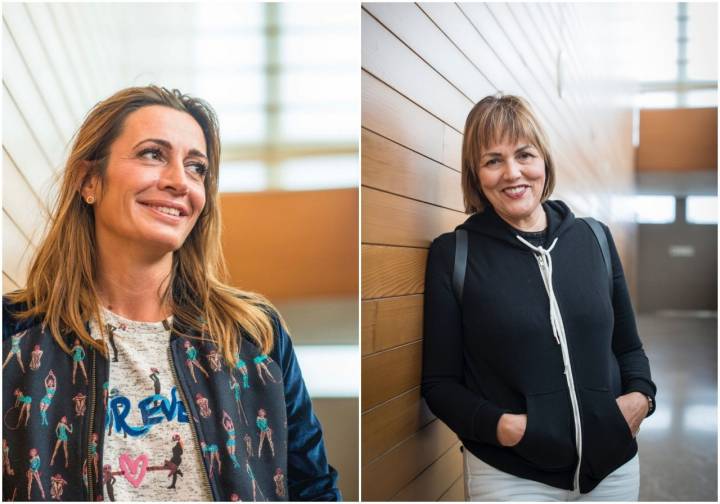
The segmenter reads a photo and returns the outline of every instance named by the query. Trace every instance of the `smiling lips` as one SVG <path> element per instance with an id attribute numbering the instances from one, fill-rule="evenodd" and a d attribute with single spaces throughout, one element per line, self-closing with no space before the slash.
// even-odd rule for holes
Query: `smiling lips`
<path id="1" fill-rule="evenodd" d="M 187 216 L 189 212 L 181 205 L 169 202 L 141 202 L 139 203 L 163 214 L 175 217 L 180 217 Z"/>
<path id="2" fill-rule="evenodd" d="M 528 185 L 521 185 L 503 189 L 501 192 L 511 199 L 519 199 L 523 197 L 530 186 Z"/>

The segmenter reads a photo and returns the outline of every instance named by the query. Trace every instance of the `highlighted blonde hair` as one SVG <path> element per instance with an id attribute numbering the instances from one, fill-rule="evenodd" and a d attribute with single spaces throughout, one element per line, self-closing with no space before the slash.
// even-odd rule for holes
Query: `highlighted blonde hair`
<path id="1" fill-rule="evenodd" d="M 172 270 L 161 300 L 171 308 L 175 320 L 190 333 L 197 332 L 217 345 L 228 362 L 235 363 L 240 343 L 238 333 L 241 329 L 264 353 L 268 353 L 273 346 L 274 316 L 281 325 L 283 321 L 267 300 L 256 294 L 239 291 L 226 283 L 229 277 L 221 248 L 221 216 L 218 201 L 218 177 L 221 146 L 216 114 L 207 102 L 163 87 L 148 86 L 123 89 L 93 107 L 77 132 L 63 174 L 59 194 L 52 211 L 46 234 L 32 261 L 25 289 L 7 295 L 11 302 L 25 303 L 27 309 L 17 313 L 18 318 L 40 317 L 60 347 L 67 352 L 71 352 L 63 336 L 72 331 L 84 344 L 94 347 L 107 357 L 106 345 L 93 339 L 86 329 L 85 322 L 91 319 L 102 320 L 99 297 L 96 288 L 96 240 L 93 208 L 82 200 L 80 192 L 83 182 L 89 177 L 98 175 L 101 181 L 106 171 L 111 145 L 120 136 L 126 117 L 143 106 L 160 105 L 190 114 L 202 129 L 207 145 L 208 170 L 204 180 L 206 203 L 187 239 L 179 249 L 173 252 Z"/>
<path id="2" fill-rule="evenodd" d="M 514 144 L 521 140 L 527 141 L 538 149 L 545 163 L 546 178 L 540 202 L 546 201 L 552 193 L 555 186 L 555 167 L 545 133 L 527 101 L 519 96 L 499 94 L 492 96 L 487 96 L 477 103 L 470 112 L 466 120 L 462 148 L 462 167 L 461 180 L 466 214 L 482 212 L 489 202 L 482 192 L 477 172 L 483 153 L 495 144 L 507 141 Z"/>

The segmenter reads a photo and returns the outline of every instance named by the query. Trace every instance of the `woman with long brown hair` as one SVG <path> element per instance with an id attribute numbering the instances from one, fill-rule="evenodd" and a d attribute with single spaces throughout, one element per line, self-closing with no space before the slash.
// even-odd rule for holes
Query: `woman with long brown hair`
<path id="1" fill-rule="evenodd" d="M 126 88 L 98 104 L 88 113 L 73 142 L 48 230 L 33 259 L 25 288 L 4 297 L 3 353 L 17 355 L 38 345 L 45 350 L 39 372 L 21 373 L 19 367 L 3 370 L 4 411 L 11 407 L 12 391 L 21 385 L 31 398 L 46 368 L 54 370 L 59 385 L 51 411 L 51 424 L 64 416 L 73 419 L 69 427 L 82 442 L 74 444 L 69 454 L 70 468 L 60 475 L 68 481 L 65 497 L 76 500 L 101 499 L 103 490 L 96 466 L 110 465 L 109 476 L 118 476 L 113 497 L 123 500 L 227 500 L 234 493 L 245 499 L 252 499 L 254 484 L 272 490 L 277 467 L 287 471 L 291 500 L 339 499 L 335 471 L 327 464 L 320 426 L 313 412 L 283 320 L 265 298 L 230 287 L 220 245 L 220 212 L 218 204 L 218 177 L 221 145 L 215 113 L 206 102 L 159 86 Z M 247 460 L 256 478 L 251 483 L 245 470 L 228 470 L 210 475 L 200 447 L 219 443 L 225 435 L 221 411 L 237 412 L 234 394 L 228 384 L 237 378 L 237 364 L 250 359 L 264 361 L 269 374 L 284 378 L 268 384 L 261 374 L 244 377 L 243 406 L 252 410 L 269 409 L 282 448 L 272 457 L 253 457 Z M 187 450 L 179 493 L 162 480 L 166 443 L 175 432 L 195 443 Z M 31 439 L 42 457 L 48 457 L 53 444 L 52 433 L 35 419 L 7 438 L 15 453 L 25 453 Z M 227 364 L 221 371 L 195 376 L 194 367 L 204 372 L 210 354 L 220 354 Z M 191 398 L 199 394 L 207 398 L 215 414 L 204 418 Z M 158 394 L 143 370 L 155 368 L 165 394 Z M 88 409 L 77 417 L 73 400 L 79 393 L 87 397 Z M 17 476 L 4 474 L 4 487 L 9 494 L 21 483 Z M 103 390 L 122 390 L 103 402 Z M 113 336 L 113 359 L 108 359 L 109 336 Z M 73 380 L 79 364 L 84 379 Z M 257 438 L 259 434 L 248 427 L 244 433 Z M 234 425 L 246 425 L 235 417 Z"/>

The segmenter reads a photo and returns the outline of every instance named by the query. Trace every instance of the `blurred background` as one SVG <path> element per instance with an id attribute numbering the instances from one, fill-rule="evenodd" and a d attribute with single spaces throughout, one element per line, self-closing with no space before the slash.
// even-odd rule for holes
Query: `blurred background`
<path id="1" fill-rule="evenodd" d="M 3 3 L 3 293 L 23 286 L 29 261 L 39 243 L 57 187 L 52 184 L 63 166 L 72 135 L 91 106 L 124 87 L 154 83 L 203 98 L 215 108 L 219 116 L 223 154 L 219 173 L 224 230 L 224 250 L 235 286 L 264 294 L 278 307 L 289 326 L 303 373 L 324 431 L 330 463 L 340 471 L 339 485 L 347 501 L 358 499 L 358 238 L 359 18 L 357 5 L 258 3 Z"/>
<path id="2" fill-rule="evenodd" d="M 464 120 L 474 103 L 498 90 L 528 98 L 549 135 L 558 181 L 553 198 L 565 200 L 577 216 L 592 216 L 610 225 L 629 282 L 640 332 L 658 389 L 656 413 L 644 422 L 639 437 L 641 464 L 641 501 L 717 501 L 717 108 L 718 12 L 716 3 L 621 3 L 368 3 L 362 5 L 362 400 L 362 500 L 463 500 L 462 461 L 457 436 L 431 414 L 420 397 L 423 283 L 427 249 L 431 240 L 465 220 L 460 183 L 460 157 Z"/>

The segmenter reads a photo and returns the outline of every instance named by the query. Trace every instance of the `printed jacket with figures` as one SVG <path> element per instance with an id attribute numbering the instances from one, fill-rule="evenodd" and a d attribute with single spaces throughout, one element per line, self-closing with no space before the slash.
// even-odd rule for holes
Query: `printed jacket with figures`
<path id="1" fill-rule="evenodd" d="M 240 368 L 224 363 L 222 370 L 206 378 L 200 373 L 195 383 L 186 364 L 185 331 L 173 325 L 168 352 L 184 408 L 194 434 L 193 448 L 202 452 L 205 485 L 215 501 L 253 500 L 253 482 L 267 500 L 341 500 L 336 484 L 337 473 L 327 462 L 320 424 L 314 414 L 289 337 L 276 314 L 272 313 L 275 336 L 273 350 L 266 356 L 245 336 L 240 346 Z M 66 334 L 65 339 L 73 354 L 65 353 L 38 319 L 20 320 L 13 315 L 22 308 L 3 298 L 3 500 L 103 500 L 103 474 L 95 474 L 95 464 L 101 472 L 107 406 L 102 385 L 109 379 L 109 361 L 89 345 L 74 346 L 75 334 Z M 244 426 L 238 419 L 238 440 L 249 434 L 257 447 L 261 430 L 271 427 L 275 443 L 275 456 L 248 456 L 241 450 L 240 468 L 235 468 L 226 451 L 219 449 L 223 471 L 213 471 L 206 453 L 213 445 L 222 447 L 227 436 L 220 415 L 201 416 L 196 402 L 184 400 L 201 394 L 217 406 L 213 411 L 235 411 L 235 397 L 228 388 L 231 373 L 243 385 L 242 400 L 246 411 L 266 410 L 268 417 Z M 211 342 L 192 338 L 192 344 L 197 350 L 196 358 L 202 361 L 217 347 Z M 68 463 L 50 463 L 56 444 L 67 446 Z M 262 362 L 278 380 L 262 384 L 255 362 Z M 73 385 L 73 366 L 85 365 L 87 380 L 79 370 Z M 48 383 L 50 369 L 55 380 Z"/>

